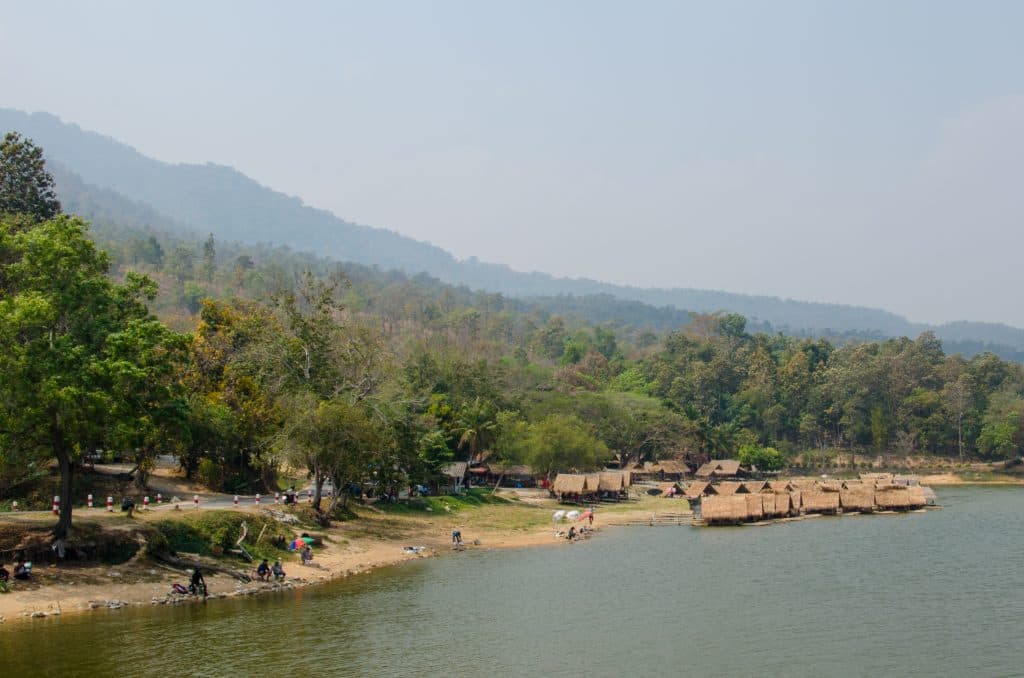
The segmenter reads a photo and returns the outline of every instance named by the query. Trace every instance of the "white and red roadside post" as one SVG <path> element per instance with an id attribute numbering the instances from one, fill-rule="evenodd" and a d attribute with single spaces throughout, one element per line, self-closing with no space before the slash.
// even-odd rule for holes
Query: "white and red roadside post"
<path id="1" fill-rule="evenodd" d="M 162 503 L 162 494 L 160 493 L 158 493 L 156 497 L 156 501 L 157 505 L 161 505 Z"/>
<path id="2" fill-rule="evenodd" d="M 261 501 L 260 494 L 258 493 L 256 493 L 255 498 L 255 502 L 256 506 L 259 506 Z"/>
<path id="3" fill-rule="evenodd" d="M 199 498 L 197 494 L 193 497 L 194 508 L 198 510 L 199 508 Z"/>
<path id="4" fill-rule="evenodd" d="M 312 492 L 311 490 L 307 490 L 307 495 L 308 503 L 312 503 Z"/>
<path id="5" fill-rule="evenodd" d="M 274 501 L 275 505 L 276 505 L 280 503 L 280 496 L 279 492 L 275 492 Z"/>
<path id="6" fill-rule="evenodd" d="M 148 510 L 150 502 L 150 497 L 148 496 L 144 496 L 143 503 L 143 509 Z"/>
<path id="7" fill-rule="evenodd" d="M 113 512 L 113 498 L 112 496 L 108 496 L 106 501 L 107 511 L 109 512 Z"/>
<path id="8" fill-rule="evenodd" d="M 52 511 L 54 515 L 58 515 L 59 513 L 60 497 L 55 495 L 53 498 Z"/>
<path id="9" fill-rule="evenodd" d="M 93 495 L 88 493 L 87 498 L 87 508 L 92 510 L 93 506 Z"/>
<path id="10" fill-rule="evenodd" d="M 234 495 L 233 500 L 233 505 L 236 509 L 237 508 L 239 504 L 239 497 L 238 495 Z"/>

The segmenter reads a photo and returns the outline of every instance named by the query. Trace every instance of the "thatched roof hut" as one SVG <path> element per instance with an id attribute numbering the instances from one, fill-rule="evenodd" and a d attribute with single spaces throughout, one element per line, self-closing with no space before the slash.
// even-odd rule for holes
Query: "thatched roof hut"
<path id="1" fill-rule="evenodd" d="M 838 480 L 822 480 L 817 482 L 817 487 L 820 491 L 831 492 L 840 492 L 842 488 L 842 481 Z"/>
<path id="2" fill-rule="evenodd" d="M 777 492 L 787 492 L 791 491 L 794 487 L 789 481 L 781 480 L 774 480 L 768 482 L 768 486 L 772 491 Z"/>
<path id="3" fill-rule="evenodd" d="M 785 517 L 790 515 L 792 499 L 790 493 L 784 492 L 778 492 L 774 494 L 775 510 L 775 515 L 779 517 Z"/>
<path id="4" fill-rule="evenodd" d="M 768 482 L 761 480 L 755 481 L 746 481 L 742 484 L 749 493 L 759 493 L 763 491 L 768 487 Z"/>
<path id="5" fill-rule="evenodd" d="M 738 495 L 743 497 L 746 503 L 748 519 L 753 520 L 760 520 L 764 518 L 763 500 L 764 496 L 758 493 L 752 494 Z"/>
<path id="6" fill-rule="evenodd" d="M 861 473 L 859 477 L 866 482 L 890 484 L 895 474 L 889 473 Z"/>
<path id="7" fill-rule="evenodd" d="M 923 507 L 927 503 L 923 489 L 919 486 L 908 487 L 901 485 L 879 485 L 875 490 L 874 499 L 876 504 L 880 509 L 889 510 L 909 510 Z"/>
<path id="8" fill-rule="evenodd" d="M 709 483 L 705 481 L 694 481 L 689 484 L 685 491 L 685 494 L 688 499 L 697 499 L 701 497 L 716 494 L 715 488 Z"/>
<path id="9" fill-rule="evenodd" d="M 737 494 L 747 494 L 748 492 L 741 482 L 734 482 L 723 482 L 714 486 L 716 493 L 720 495 L 727 496 Z"/>
<path id="10" fill-rule="evenodd" d="M 695 474 L 697 478 L 726 478 L 735 477 L 739 475 L 741 471 L 740 462 L 736 460 L 726 459 L 721 460 L 713 460 L 702 465 Z"/>
<path id="11" fill-rule="evenodd" d="M 551 488 L 554 493 L 559 495 L 574 494 L 583 494 L 586 483 L 586 476 L 579 474 L 575 474 L 559 473 L 556 477 Z"/>
<path id="12" fill-rule="evenodd" d="M 601 473 L 589 473 L 584 475 L 586 480 L 584 490 L 585 493 L 596 493 L 600 491 L 600 485 Z"/>
<path id="13" fill-rule="evenodd" d="M 599 473 L 599 490 L 603 492 L 605 491 L 609 492 L 618 493 L 626 490 L 629 485 L 626 479 L 627 474 L 622 472 L 614 471 L 603 471 Z"/>
<path id="14" fill-rule="evenodd" d="M 718 523 L 739 523 L 748 520 L 748 511 L 745 495 L 721 496 L 717 495 L 705 496 L 701 501 L 701 518 L 709 524 Z"/>
<path id="15" fill-rule="evenodd" d="M 838 511 L 840 507 L 840 493 L 833 491 L 824 491 L 820 490 L 804 490 L 801 494 L 802 506 L 804 511 L 810 513 L 834 513 Z"/>
<path id="16" fill-rule="evenodd" d="M 794 489 L 789 492 L 791 512 L 798 513 L 802 507 L 802 490 L 798 489 Z"/>
<path id="17" fill-rule="evenodd" d="M 874 510 L 874 486 L 862 483 L 857 484 L 848 483 L 846 488 L 840 491 L 840 504 L 845 512 L 852 512 L 856 511 L 865 512 L 870 512 Z"/>

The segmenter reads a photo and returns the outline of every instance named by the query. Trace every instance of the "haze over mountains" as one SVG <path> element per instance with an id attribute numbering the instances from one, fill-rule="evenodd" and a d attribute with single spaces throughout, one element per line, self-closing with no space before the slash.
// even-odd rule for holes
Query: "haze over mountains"
<path id="1" fill-rule="evenodd" d="M 560 278 L 543 273 L 522 273 L 503 265 L 457 259 L 441 248 L 386 230 L 350 223 L 328 212 L 305 206 L 301 200 L 264 187 L 232 168 L 219 165 L 173 165 L 149 158 L 112 138 L 88 132 L 48 114 L 0 109 L 0 133 L 15 129 L 43 146 L 65 201 L 73 195 L 74 208 L 88 218 L 99 219 L 116 203 L 118 213 L 130 208 L 135 221 L 178 233 L 212 234 L 220 240 L 283 245 L 337 259 L 415 274 L 425 272 L 446 282 L 518 297 L 602 295 L 656 306 L 701 312 L 730 311 L 745 315 L 759 326 L 788 333 L 813 335 L 912 336 L 932 329 L 949 350 L 971 353 L 987 349 L 1018 360 L 1024 351 L 1024 330 L 994 323 L 958 322 L 934 326 L 912 322 L 894 313 L 865 307 L 826 304 L 706 290 L 636 288 L 583 279 Z"/>

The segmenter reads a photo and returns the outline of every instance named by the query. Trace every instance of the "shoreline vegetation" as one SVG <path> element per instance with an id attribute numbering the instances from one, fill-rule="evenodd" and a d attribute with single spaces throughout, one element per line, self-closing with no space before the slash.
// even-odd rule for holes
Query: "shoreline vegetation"
<path id="1" fill-rule="evenodd" d="M 565 507 L 538 490 L 492 490 L 481 488 L 461 497 L 437 496 L 416 508 L 404 504 L 355 506 L 349 518 L 324 529 L 303 518 L 308 508 L 301 505 L 284 513 L 278 506 L 192 509 L 164 505 L 136 512 L 132 518 L 98 508 L 83 512 L 79 528 L 90 547 L 104 552 L 102 558 L 56 563 L 36 562 L 31 583 L 18 582 L 0 597 L 0 624 L 109 609 L 180 604 L 203 604 L 203 598 L 172 594 L 172 584 L 188 584 L 188 571 L 153 556 L 153 543 L 183 533 L 186 526 L 213 526 L 215 532 L 237 524 L 279 526 L 278 533 L 314 535 L 317 543 L 312 566 L 300 565 L 298 553 L 270 549 L 269 541 L 249 548 L 260 557 L 281 557 L 287 577 L 283 583 L 259 582 L 253 574 L 258 560 L 248 563 L 214 546 L 211 553 L 178 553 L 203 564 L 210 595 L 205 602 L 312 586 L 419 559 L 443 555 L 458 556 L 451 543 L 451 531 L 460 530 L 466 549 L 499 549 L 570 544 L 562 535 L 569 524 L 552 525 L 551 513 Z M 600 504 L 595 512 L 595 533 L 606 527 L 690 523 L 658 520 L 658 515 L 675 516 L 690 512 L 685 499 L 648 495 L 654 485 L 637 485 L 634 498 L 617 504 Z M 8 513 L 0 514 L 0 550 L 8 561 L 13 540 L 42 542 L 52 524 L 52 516 L 42 512 Z M 1010 477 L 978 480 L 952 473 L 921 475 L 921 483 L 934 486 L 973 485 L 1010 486 L 1024 484 L 1021 479 Z M 239 573 L 253 577 L 249 582 L 239 581 Z"/>

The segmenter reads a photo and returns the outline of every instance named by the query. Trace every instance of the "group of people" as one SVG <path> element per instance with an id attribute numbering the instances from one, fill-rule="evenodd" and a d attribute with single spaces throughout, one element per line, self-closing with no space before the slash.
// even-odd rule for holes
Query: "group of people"
<path id="1" fill-rule="evenodd" d="M 18 580 L 26 581 L 31 579 L 31 563 L 20 557 L 15 560 L 13 574 L 7 570 L 3 563 L 0 563 L 0 590 L 6 590 L 7 585 L 11 578 Z"/>
<path id="2" fill-rule="evenodd" d="M 256 570 L 257 578 L 261 581 L 268 582 L 273 575 L 275 581 L 281 581 L 286 577 L 280 559 L 276 559 L 273 566 L 269 566 L 268 559 L 264 558 L 260 563 Z"/>

